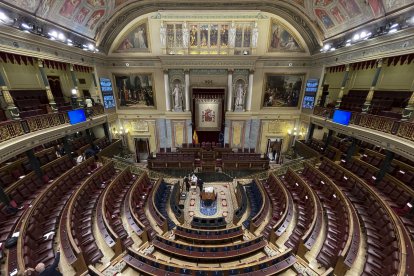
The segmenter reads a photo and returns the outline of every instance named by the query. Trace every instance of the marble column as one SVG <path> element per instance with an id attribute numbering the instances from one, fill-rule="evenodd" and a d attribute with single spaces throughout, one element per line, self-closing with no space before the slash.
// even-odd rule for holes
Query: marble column
<path id="1" fill-rule="evenodd" d="M 54 99 L 53 93 L 52 92 L 50 86 L 44 67 L 43 61 L 40 58 L 38 61 L 38 67 L 46 90 L 47 96 L 52 112 L 58 112 L 58 109 Z"/>
<path id="2" fill-rule="evenodd" d="M 306 141 L 312 140 L 314 132 L 315 126 L 315 124 L 311 123 L 310 123 L 307 136 L 306 139 Z"/>
<path id="3" fill-rule="evenodd" d="M 169 84 L 168 70 L 164 70 L 164 85 L 166 101 L 166 109 L 167 111 L 171 111 L 171 102 Z"/>
<path id="4" fill-rule="evenodd" d="M 318 90 L 316 96 L 316 106 L 321 106 L 321 99 L 322 97 L 324 84 L 326 76 L 327 73 L 326 68 L 324 68 L 321 80 L 319 84 Z"/>
<path id="5" fill-rule="evenodd" d="M 72 94 L 71 99 L 73 108 L 77 108 L 81 106 L 82 106 L 81 101 L 82 101 L 79 97 L 78 81 L 77 80 L 73 64 L 70 64 L 70 73 L 73 85 Z"/>
<path id="6" fill-rule="evenodd" d="M 190 111 L 190 82 L 189 71 L 187 70 L 183 73 L 185 73 L 185 110 L 186 112 Z"/>
<path id="7" fill-rule="evenodd" d="M 347 64 L 346 66 L 346 70 L 343 78 L 340 90 L 338 97 L 336 101 L 335 109 L 339 109 L 339 108 L 341 104 L 345 88 L 348 79 L 350 68 L 350 64 Z"/>
<path id="8" fill-rule="evenodd" d="M 382 69 L 382 63 L 383 63 L 382 59 L 378 59 L 377 62 L 377 67 L 376 72 L 369 91 L 363 106 L 362 109 L 362 113 L 368 113 L 370 109 L 371 103 L 372 100 L 374 95 L 375 89 L 376 86 Z"/>
<path id="9" fill-rule="evenodd" d="M 26 151 L 26 154 L 32 167 L 34 172 L 41 178 L 43 175 L 43 173 L 41 169 L 41 165 L 38 159 L 35 155 L 35 153 L 33 149 Z"/>
<path id="10" fill-rule="evenodd" d="M 2 77 L 0 77 L 0 84 L 4 84 L 0 86 L 0 90 L 2 94 L 4 101 L 5 102 L 7 106 L 5 112 L 6 117 L 10 119 L 19 120 L 20 118 L 20 116 L 18 108 L 15 106 L 14 101 L 10 93 L 8 88 L 3 81 L 1 81 L 2 79 Z"/>
<path id="11" fill-rule="evenodd" d="M 253 90 L 253 80 L 254 72 L 255 71 L 251 70 L 249 72 L 249 79 L 247 95 L 246 107 L 246 111 L 251 111 L 252 98 Z"/>
<path id="12" fill-rule="evenodd" d="M 102 124 L 103 129 L 106 137 L 107 137 L 110 142 L 112 142 L 112 135 L 109 128 L 109 124 L 106 122 Z"/>
<path id="13" fill-rule="evenodd" d="M 325 152 L 329 145 L 330 145 L 334 132 L 333 130 L 329 130 L 328 133 L 327 137 L 325 142 L 323 151 Z"/>
<path id="14" fill-rule="evenodd" d="M 228 85 L 227 102 L 227 111 L 232 111 L 232 107 L 233 91 L 233 70 L 229 69 L 228 72 Z"/>

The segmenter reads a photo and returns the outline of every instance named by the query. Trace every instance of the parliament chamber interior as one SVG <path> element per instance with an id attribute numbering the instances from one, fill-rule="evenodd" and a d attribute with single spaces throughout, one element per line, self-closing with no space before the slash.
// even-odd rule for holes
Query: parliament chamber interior
<path id="1" fill-rule="evenodd" d="M 414 276 L 414 0 L 234 0 L 230 1 L 170 0 L 144 1 L 122 0 L 1 0 L 0 5 L 0 275 L 155 275 L 225 276 L 229 275 L 372 276 Z"/>

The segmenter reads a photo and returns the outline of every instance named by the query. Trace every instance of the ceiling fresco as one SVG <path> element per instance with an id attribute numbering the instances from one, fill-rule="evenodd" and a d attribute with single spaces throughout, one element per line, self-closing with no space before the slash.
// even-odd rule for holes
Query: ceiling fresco
<path id="1" fill-rule="evenodd" d="M 346 31 L 351 28 L 361 25 L 375 19 L 383 17 L 388 14 L 410 5 L 414 4 L 414 0 L 312 0 L 312 7 L 313 13 L 320 27 L 323 31 L 325 38 L 327 38 Z"/>
<path id="2" fill-rule="evenodd" d="M 2 0 L 1 2 L 6 3 L 16 8 L 70 29 L 90 38 L 95 38 L 100 25 L 105 24 L 116 12 L 120 11 L 120 16 L 126 11 L 129 4 L 140 2 L 136 0 Z M 301 15 L 316 23 L 324 34 L 324 38 L 328 38 L 354 27 L 361 25 L 374 19 L 379 18 L 414 3 L 414 0 L 280 0 L 274 2 L 283 2 L 294 7 L 299 9 Z M 258 2 L 262 3 L 262 0 L 252 0 L 251 2 Z M 187 0 L 176 1 L 184 4 Z"/>

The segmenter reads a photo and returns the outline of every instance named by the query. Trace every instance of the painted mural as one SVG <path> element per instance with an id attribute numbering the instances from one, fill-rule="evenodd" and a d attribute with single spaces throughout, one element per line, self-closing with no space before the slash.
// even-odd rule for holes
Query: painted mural
<path id="1" fill-rule="evenodd" d="M 118 108 L 127 108 L 150 107 L 154 107 L 155 103 L 154 100 L 153 79 L 152 74 L 135 74 L 133 75 L 116 75 L 115 78 L 116 90 L 118 102 Z"/>
<path id="2" fill-rule="evenodd" d="M 63 26 L 68 26 L 77 32 L 94 39 L 97 29 L 112 16 L 121 9 L 132 3 L 139 2 L 135 0 L 3 0 L 2 3 L 7 3 L 18 9 L 26 11 L 36 16 L 50 21 Z M 394 11 L 400 10 L 408 5 L 413 4 L 414 0 L 307 0 L 282 0 L 312 14 L 312 19 L 316 19 L 321 28 L 327 32 L 324 36 L 329 36 L 337 34 L 347 29 L 363 24 L 368 21 Z"/>
<path id="3" fill-rule="evenodd" d="M 407 5 L 414 3 L 414 0 L 333 0 L 313 0 L 313 12 L 320 26 L 325 32 L 325 37 L 331 36 L 345 31 L 349 29 L 363 24 L 373 19 L 381 17 L 388 13 L 398 10 Z"/>
<path id="4" fill-rule="evenodd" d="M 149 25 L 145 22 L 140 24 L 124 37 L 122 41 L 118 47 L 117 46 L 117 51 L 148 51 L 148 30 L 147 25 Z"/>
<path id="5" fill-rule="evenodd" d="M 304 77 L 303 75 L 286 75 L 266 74 L 265 79 L 265 87 L 263 103 L 263 107 L 297 107 L 298 105 Z"/>
<path id="6" fill-rule="evenodd" d="M 278 51 L 282 52 L 299 51 L 303 51 L 303 47 L 299 43 L 297 39 L 294 36 L 291 31 L 290 31 L 280 23 L 274 20 L 271 25 L 271 29 L 269 51 L 275 52 Z"/>

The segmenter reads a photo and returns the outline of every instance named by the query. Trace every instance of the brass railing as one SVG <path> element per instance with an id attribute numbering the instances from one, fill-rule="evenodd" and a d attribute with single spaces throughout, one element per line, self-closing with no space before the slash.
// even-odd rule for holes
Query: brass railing
<path id="1" fill-rule="evenodd" d="M 358 112 L 352 112 L 350 123 L 351 124 L 363 127 L 398 136 L 409 140 L 414 141 L 414 122 L 399 121 L 393 118 L 381 116 L 370 114 L 366 114 Z M 325 119 L 332 118 L 333 113 L 334 109 L 330 108 L 321 107 L 317 106 L 314 110 L 313 114 L 317 116 L 324 117 Z"/>
<path id="2" fill-rule="evenodd" d="M 8 122 L 4 122 L 0 123 L 0 142 L 3 142 L 25 134 L 25 132 L 20 121 L 12 121 Z"/>
<path id="3" fill-rule="evenodd" d="M 0 143 L 14 138 L 29 133 L 61 125 L 68 124 L 69 120 L 67 112 L 61 112 L 59 113 L 55 113 L 39 115 L 18 120 L 1 122 L 0 125 Z M 96 116 L 104 114 L 104 109 L 102 105 L 97 105 L 92 107 L 92 116 Z"/>
<path id="4" fill-rule="evenodd" d="M 400 122 L 399 125 L 397 132 L 396 130 L 397 136 L 413 141 L 414 141 L 414 123 L 412 122 Z"/>

